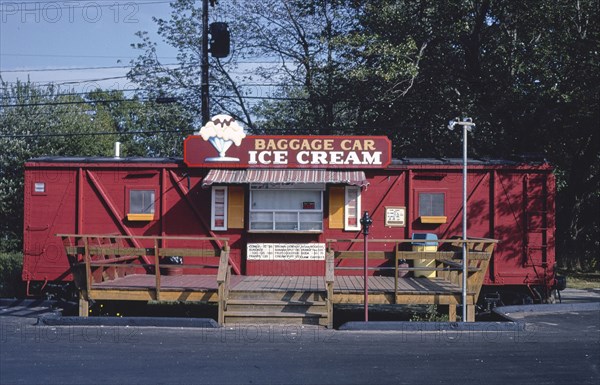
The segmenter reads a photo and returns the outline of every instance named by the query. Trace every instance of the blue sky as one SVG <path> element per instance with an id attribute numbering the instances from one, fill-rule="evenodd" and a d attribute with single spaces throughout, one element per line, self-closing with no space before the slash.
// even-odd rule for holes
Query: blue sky
<path id="1" fill-rule="evenodd" d="M 159 42 L 159 55 L 164 63 L 175 63 L 175 50 L 161 42 L 156 33 L 157 28 L 151 17 L 169 18 L 170 12 L 169 2 L 165 0 L 74 0 L 64 1 L 0 0 L 0 74 L 4 81 L 13 82 L 17 79 L 28 80 L 40 84 L 54 82 L 67 89 L 85 90 L 98 87 L 128 90 L 135 87 L 123 78 L 128 68 L 106 68 L 84 69 L 80 68 L 126 66 L 140 53 L 129 46 L 139 40 L 134 34 L 140 30 L 150 32 L 153 41 Z M 101 81 L 106 78 L 116 78 Z"/>

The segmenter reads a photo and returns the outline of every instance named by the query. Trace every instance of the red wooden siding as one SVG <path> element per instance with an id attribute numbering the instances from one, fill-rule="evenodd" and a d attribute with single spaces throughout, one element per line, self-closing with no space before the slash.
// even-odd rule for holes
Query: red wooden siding
<path id="1" fill-rule="evenodd" d="M 323 196 L 323 232 L 319 234 L 252 233 L 243 228 L 224 231 L 210 231 L 211 188 L 203 187 L 203 179 L 210 170 L 189 168 L 178 162 L 162 162 L 108 161 L 88 163 L 58 159 L 54 161 L 33 161 L 26 165 L 25 188 L 24 280 L 70 280 L 69 267 L 60 239 L 53 235 L 60 233 L 147 235 L 167 235 L 229 238 L 232 262 L 236 272 L 251 275 L 323 275 L 324 261 L 247 261 L 245 257 L 246 243 L 325 243 L 327 239 L 345 239 L 362 238 L 361 232 L 329 227 L 329 189 L 340 184 L 328 184 Z M 470 166 L 468 185 L 468 236 L 499 238 L 485 283 L 494 285 L 539 283 L 554 276 L 554 178 L 548 165 L 478 165 Z M 365 170 L 368 186 L 362 189 L 362 211 L 368 211 L 373 219 L 370 239 L 407 239 L 415 232 L 435 233 L 440 239 L 462 234 L 462 170 L 460 165 L 395 164 L 380 170 Z M 127 219 L 128 193 L 132 189 L 155 190 L 155 221 L 131 221 Z M 445 224 L 423 224 L 419 217 L 419 193 L 443 192 Z M 385 227 L 385 208 L 389 206 L 406 207 L 406 227 Z M 370 249 L 392 251 L 394 243 L 370 243 Z M 169 240 L 171 247 L 181 246 L 207 248 L 206 244 L 190 242 L 179 244 Z M 247 184 L 238 185 L 244 189 L 247 227 L 249 190 Z M 45 183 L 45 193 L 34 193 L 35 182 Z M 344 244 L 346 249 L 361 251 L 363 244 Z M 362 260 L 345 260 L 342 265 L 361 266 Z M 186 259 L 186 263 L 208 262 L 209 256 L 196 259 Z M 341 270 L 340 274 L 360 275 L 362 270 Z M 373 267 L 385 261 L 371 260 Z"/>

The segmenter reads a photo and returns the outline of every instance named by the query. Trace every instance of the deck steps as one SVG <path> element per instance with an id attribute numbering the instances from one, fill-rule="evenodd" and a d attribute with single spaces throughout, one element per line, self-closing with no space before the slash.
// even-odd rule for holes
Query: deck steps
<path id="1" fill-rule="evenodd" d="M 224 312 L 225 324 L 293 324 L 328 325 L 328 318 L 327 303 L 324 292 L 303 292 L 281 291 L 258 292 L 248 291 L 230 291 L 227 306 Z"/>

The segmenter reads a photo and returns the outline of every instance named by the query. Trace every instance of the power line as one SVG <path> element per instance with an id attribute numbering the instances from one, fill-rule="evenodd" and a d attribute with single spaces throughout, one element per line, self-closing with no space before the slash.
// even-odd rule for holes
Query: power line
<path id="1" fill-rule="evenodd" d="M 0 53 L 0 56 L 30 57 L 48 57 L 71 58 L 113 58 L 118 59 L 124 56 L 94 55 L 87 55 L 53 54 L 28 54 L 6 53 Z M 279 61 L 261 60 L 238 60 L 237 63 L 240 64 L 276 64 L 280 63 Z M 170 59 L 177 60 L 177 57 L 173 57 L 159 56 L 158 59 Z M 136 59 L 139 57 L 127 57 L 127 59 Z M 1 71 L 4 72 L 9 72 L 7 71 Z"/>
<path id="2" fill-rule="evenodd" d="M 149 100 L 133 99 L 111 99 L 107 100 L 99 100 L 77 101 L 53 102 L 28 103 L 16 104 L 0 104 L 0 108 L 8 108 L 31 107 L 49 106 L 68 105 L 103 103 L 137 102 L 143 101 L 147 101 Z M 308 98 L 295 98 L 277 97 L 255 96 L 239 96 L 243 99 L 270 100 L 302 101 L 308 101 Z M 238 96 L 232 95 L 215 95 L 215 97 L 226 98 L 232 99 L 233 98 L 238 98 Z"/>
<path id="3" fill-rule="evenodd" d="M 4 53 L 0 53 L 0 56 L 5 56 L 28 57 L 47 57 L 70 58 L 102 58 L 119 59 L 123 58 L 124 56 L 99 55 L 81 55 L 59 54 L 24 54 Z M 176 60 L 178 57 L 158 57 L 161 59 L 169 59 Z M 127 59 L 137 59 L 137 55 L 136 57 L 125 57 Z"/>
<path id="4" fill-rule="evenodd" d="M 96 90 L 81 92 L 57 92 L 54 94 L 40 95 L 40 97 L 45 97 L 50 98 L 54 97 L 75 96 L 85 96 L 93 94 L 97 92 L 110 94 L 113 92 L 121 92 L 125 93 L 138 92 L 155 92 L 156 94 L 156 89 L 142 88 L 130 88 L 132 89 L 114 90 L 104 90 L 96 91 Z M 269 83 L 265 84 L 255 83 L 245 83 L 243 84 L 237 84 L 238 87 L 285 87 L 288 85 L 281 83 Z M 14 100 L 22 98 L 22 97 L 15 95 L 11 95 L 9 96 L 0 96 L 0 100 Z M 176 88 L 173 90 L 182 90 L 186 88 Z M 178 99 L 180 97 L 172 96 L 172 98 Z"/>
<path id="5" fill-rule="evenodd" d="M 42 83 L 45 81 L 30 82 L 39 87 L 55 86 L 66 85 L 75 85 L 84 83 L 88 83 L 104 81 L 110 80 L 125 79 L 128 77 L 126 76 L 119 76 L 115 77 L 110 77 L 91 79 L 66 80 L 50 81 L 46 81 L 46 83 Z M 14 82 L 2 82 L 8 84 L 16 84 L 20 82 L 18 81 Z M 23 83 L 22 81 L 19 83 Z"/>
<path id="6" fill-rule="evenodd" d="M 88 95 L 96 93 L 97 91 L 93 90 L 94 91 L 76 92 L 70 92 L 62 93 L 62 92 L 54 94 L 46 95 L 39 95 L 42 97 L 52 97 L 73 96 Z M 113 92 L 131 92 L 146 91 L 150 90 L 143 88 L 134 88 L 136 89 L 116 90 L 103 90 L 99 91 L 100 92 L 109 94 Z M 0 97 L 0 99 L 19 99 L 19 96 L 7 96 L 5 97 Z"/>
<path id="7" fill-rule="evenodd" d="M 12 73 L 35 72 L 51 72 L 74 71 L 90 70 L 109 69 L 118 69 L 133 68 L 136 66 L 127 65 L 125 66 L 110 66 L 88 67 L 82 67 L 60 68 L 52 68 L 40 69 L 42 68 L 34 69 L 22 69 L 4 70 L 0 70 L 0 74 L 3 73 Z M 171 63 L 167 64 L 163 64 L 163 66 L 172 66 L 179 65 L 179 63 Z"/>
<path id="8" fill-rule="evenodd" d="M 265 84 L 257 83 L 244 83 L 236 85 L 239 87 L 284 87 L 288 85 L 282 83 L 269 83 Z M 77 92 L 57 93 L 53 95 L 40 96 L 43 97 L 50 97 L 77 96 L 84 96 L 94 94 L 96 91 L 88 91 L 86 92 Z M 156 89 L 140 88 L 131 88 L 133 89 L 115 90 L 102 90 L 98 92 L 110 93 L 114 91 L 121 92 L 156 92 Z M 309 99 L 295 98 L 280 98 L 264 96 L 242 96 L 242 98 L 249 99 L 270 99 L 293 100 L 307 100 Z M 29 106 L 28 102 L 23 104 L 0 104 L 0 107 L 14 107 Z M 18 99 L 20 96 L 14 96 L 10 96 L 0 97 L 0 100 L 11 100 Z M 216 95 L 214 96 L 225 98 L 233 98 L 238 96 L 230 95 Z M 35 105 L 51 105 L 55 102 L 40 102 Z M 175 102 L 183 98 L 172 96 Z M 70 104 L 70 102 L 60 102 L 63 104 Z M 180 90 L 185 88 L 177 88 L 173 90 Z M 112 101 L 119 101 L 120 99 L 116 99 Z M 130 99 L 122 99 L 126 100 Z"/>
<path id="9" fill-rule="evenodd" d="M 39 86 L 62 85 L 72 85 L 93 82 L 97 82 L 110 80 L 125 79 L 129 77 L 126 75 L 123 76 L 107 77 L 103 78 L 89 79 L 67 80 L 53 81 L 49 81 L 46 83 L 38 84 Z M 169 68 L 159 69 L 152 71 L 148 71 L 147 74 L 154 74 L 166 72 Z M 172 68 L 175 69 L 185 69 L 194 68 L 194 65 L 189 65 L 178 68 Z M 129 68 L 133 69 L 138 67 L 136 66 L 122 67 L 125 68 Z M 18 82 L 3 82 L 9 84 L 15 84 Z M 162 65 L 165 66 L 172 65 L 174 64 Z"/>
<path id="10" fill-rule="evenodd" d="M 17 104 L 0 104 L 0 108 L 30 107 L 45 106 L 70 105 L 87 104 L 102 103 L 125 102 L 138 102 L 143 100 L 133 99 L 110 99 L 108 100 L 100 100 L 78 101 L 54 102 L 29 103 Z"/>
<path id="11" fill-rule="evenodd" d="M 33 103 L 11 104 L 0 104 L 0 108 L 36 107 L 41 106 L 72 105 L 83 104 L 106 103 L 137 102 L 147 102 L 151 99 L 110 99 L 106 100 L 71 101 L 59 102 L 47 102 Z M 214 97 L 226 99 L 234 99 L 261 100 L 284 101 L 298 101 L 307 102 L 313 100 L 319 101 L 329 99 L 326 97 L 315 98 L 287 97 L 265 96 L 248 96 L 226 95 L 213 95 Z M 438 103 L 438 101 L 412 100 L 402 100 L 397 102 L 399 103 L 406 104 L 427 103 L 431 104 Z M 355 100 L 350 98 L 348 99 L 338 99 L 334 102 L 346 102 Z M 389 103 L 385 101 L 374 101 L 372 102 Z M 175 102 L 181 99 L 176 97 L 175 97 Z"/>
<path id="12" fill-rule="evenodd" d="M 27 134 L 20 134 L 0 135 L 0 138 L 10 138 L 14 139 L 19 138 L 26 138 L 49 137 L 64 137 L 87 136 L 95 136 L 118 135 L 131 135 L 150 134 L 173 133 L 191 133 L 195 131 L 192 129 L 186 129 L 182 130 L 162 130 L 140 131 L 116 132 L 102 132 L 84 133 L 80 132 L 74 133 L 49 133 Z"/>

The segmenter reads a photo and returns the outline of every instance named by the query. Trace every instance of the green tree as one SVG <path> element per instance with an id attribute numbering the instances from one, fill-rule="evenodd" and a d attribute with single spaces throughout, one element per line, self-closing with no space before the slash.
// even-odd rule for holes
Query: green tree
<path id="1" fill-rule="evenodd" d="M 94 110 L 95 119 L 101 121 L 103 126 L 118 134 L 117 138 L 123 145 L 123 156 L 158 157 L 173 157 L 182 156 L 183 139 L 193 131 L 192 124 L 193 119 L 182 106 L 177 103 L 162 103 L 155 100 L 143 100 L 136 96 L 127 98 L 122 91 L 98 89 L 86 95 L 86 99 Z"/>
<path id="2" fill-rule="evenodd" d="M 23 182 L 24 164 L 27 159 L 40 156 L 109 156 L 116 136 L 108 135 L 99 137 L 85 134 L 92 134 L 106 130 L 99 120 L 95 119 L 90 105 L 79 95 L 61 93 L 54 87 L 37 87 L 28 82 L 19 82 L 13 85 L 4 82 L 0 84 L 0 173 L 0 250 L 19 250 L 22 239 L 23 213 Z"/>
<path id="3" fill-rule="evenodd" d="M 559 181 L 558 208 L 558 234 L 559 256 L 564 264 L 597 265 L 600 234 L 600 140 L 599 97 L 600 91 L 599 52 L 599 2 L 589 0 L 567 1 L 541 0 L 523 2 L 482 0 L 449 2 L 376 0 L 354 2 L 360 16 L 360 27 L 356 33 L 365 37 L 389 34 L 412 37 L 418 47 L 424 47 L 414 85 L 406 93 L 388 106 L 373 105 L 372 120 L 367 126 L 384 127 L 395 144 L 396 155 L 458 156 L 460 152 L 460 137 L 446 130 L 444 122 L 456 116 L 473 116 L 479 126 L 469 146 L 472 155 L 485 157 L 510 157 L 526 154 L 539 154 L 547 158 L 556 168 Z M 373 65 L 366 62 L 367 72 Z"/>
<path id="4" fill-rule="evenodd" d="M 0 86 L 0 180 L 0 250 L 20 250 L 23 230 L 23 184 L 24 164 L 29 159 L 41 156 L 112 156 L 114 141 L 123 142 L 123 156 L 162 157 L 181 156 L 183 137 L 192 132 L 190 120 L 178 104 L 158 104 L 153 101 L 144 101 L 137 98 L 126 98 L 123 92 L 97 90 L 84 95 L 74 92 L 61 92 L 53 86 L 39 87 L 27 82 L 19 82 L 13 85 L 3 82 Z"/>

